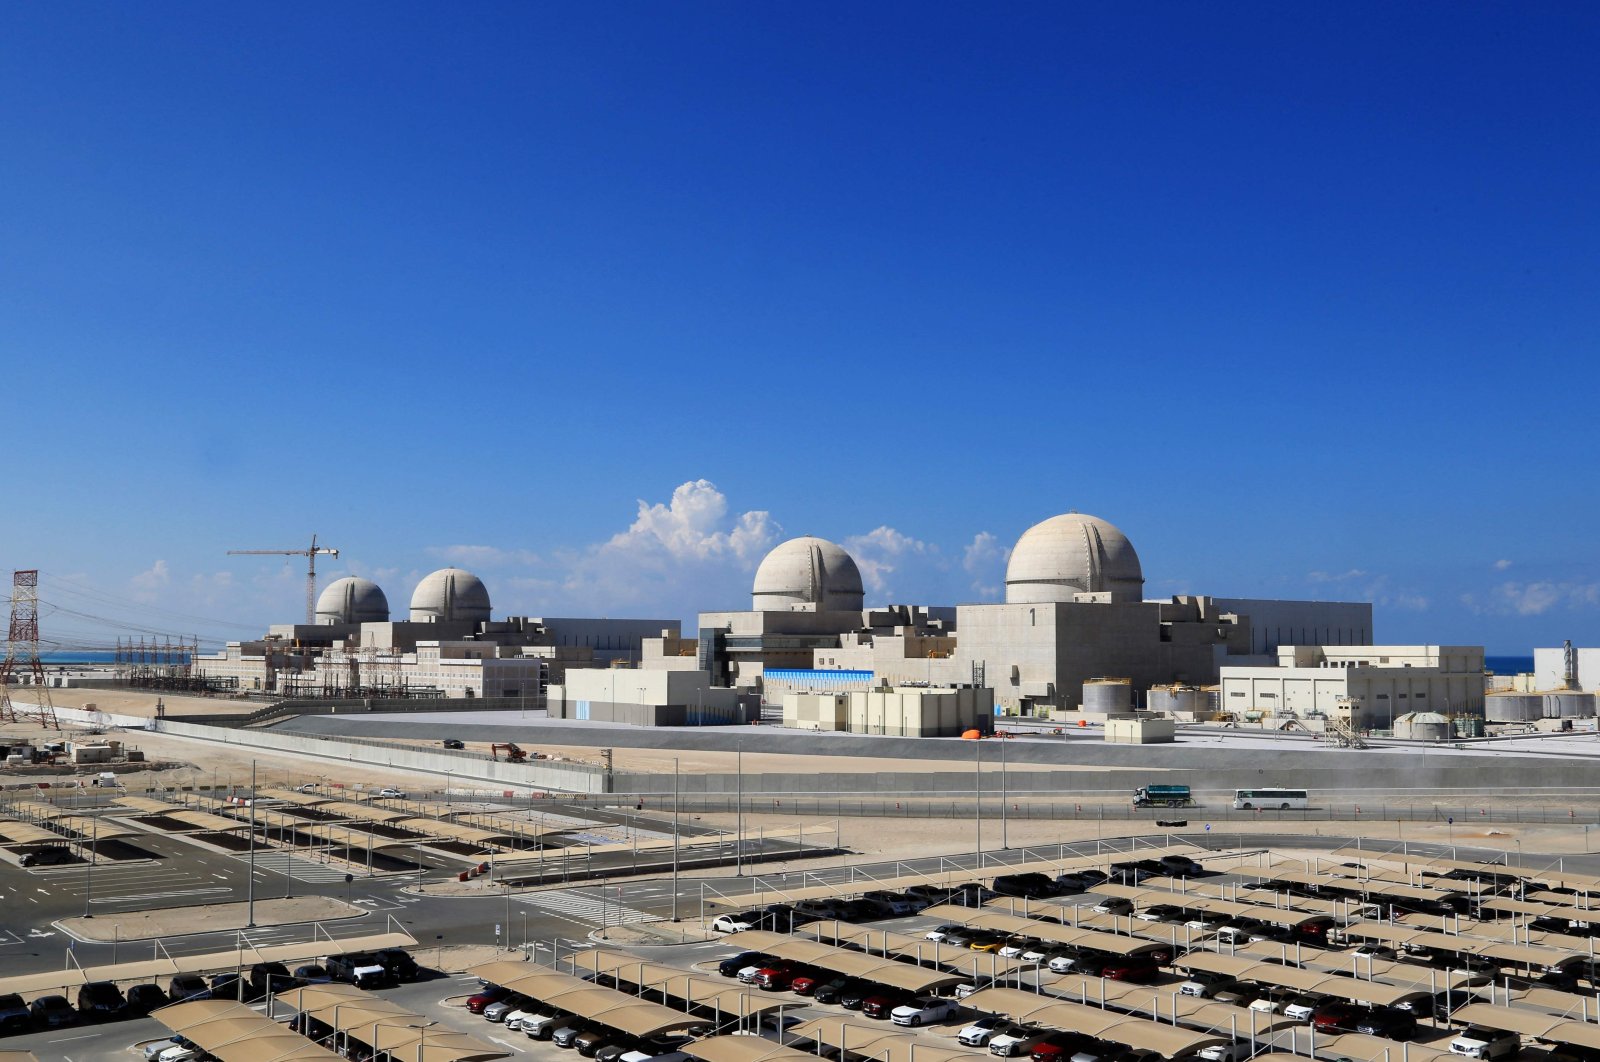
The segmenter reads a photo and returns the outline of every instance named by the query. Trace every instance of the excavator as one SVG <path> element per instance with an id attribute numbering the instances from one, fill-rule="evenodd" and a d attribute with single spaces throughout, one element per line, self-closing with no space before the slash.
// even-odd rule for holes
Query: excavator
<path id="1" fill-rule="evenodd" d="M 525 761 L 528 756 L 527 752 L 514 743 L 496 743 L 491 745 L 491 757 L 498 762 L 500 758 L 499 753 L 504 750 L 506 762 L 517 763 Z"/>

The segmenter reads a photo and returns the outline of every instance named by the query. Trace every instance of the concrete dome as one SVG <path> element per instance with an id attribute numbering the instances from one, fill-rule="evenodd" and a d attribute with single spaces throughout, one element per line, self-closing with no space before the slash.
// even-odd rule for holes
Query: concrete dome
<path id="1" fill-rule="evenodd" d="M 412 622 L 486 621 L 490 619 L 491 607 L 488 591 L 482 581 L 470 572 L 457 568 L 446 568 L 431 573 L 419 583 L 412 596 L 410 607 L 410 618 Z"/>
<path id="2" fill-rule="evenodd" d="M 860 571 L 850 554 L 836 544 L 820 538 L 805 536 L 781 543 L 766 555 L 756 572 L 752 593 L 752 608 L 757 611 L 789 611 L 798 608 L 810 608 L 819 611 L 858 611 L 863 608 L 864 590 Z"/>
<path id="3" fill-rule="evenodd" d="M 316 623 L 320 625 L 336 625 L 372 622 L 388 622 L 390 615 L 389 603 L 382 589 L 367 579 L 356 577 L 346 577 L 337 580 L 327 586 L 318 597 L 315 610 Z"/>
<path id="4" fill-rule="evenodd" d="M 1070 602 L 1077 593 L 1110 593 L 1114 602 L 1143 600 L 1143 579 L 1140 561 L 1129 539 L 1115 526 L 1096 517 L 1068 512 L 1032 526 L 1019 538 L 1008 563 L 1006 575 L 1006 602 L 1011 603 L 1039 603 Z"/>

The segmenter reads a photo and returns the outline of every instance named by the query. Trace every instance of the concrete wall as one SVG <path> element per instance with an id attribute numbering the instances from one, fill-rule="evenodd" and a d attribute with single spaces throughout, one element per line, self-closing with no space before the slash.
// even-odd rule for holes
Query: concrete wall
<path id="1" fill-rule="evenodd" d="M 1370 645 L 1373 640 L 1372 604 L 1368 603 L 1323 602 L 1219 598 L 1214 599 L 1218 609 L 1248 617 L 1250 634 L 1250 653 L 1273 654 L 1280 645 Z"/>
<path id="2" fill-rule="evenodd" d="M 1542 690 L 1560 689 L 1566 681 L 1563 648 L 1553 648 L 1535 648 L 1534 655 L 1535 688 Z M 1600 648 L 1575 648 L 1577 660 L 1577 687 L 1583 690 L 1593 692 L 1600 691 Z"/>

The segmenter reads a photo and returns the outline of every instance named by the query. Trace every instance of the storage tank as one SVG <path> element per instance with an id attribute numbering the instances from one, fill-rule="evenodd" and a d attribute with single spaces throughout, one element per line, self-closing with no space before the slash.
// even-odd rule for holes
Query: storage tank
<path id="1" fill-rule="evenodd" d="M 1457 736 L 1465 738 L 1480 738 L 1484 736 L 1485 732 L 1483 719 L 1476 717 L 1457 717 L 1454 723 Z"/>
<path id="2" fill-rule="evenodd" d="M 1150 712 L 1168 715 L 1205 715 L 1211 711 L 1211 697 L 1207 690 L 1199 687 L 1175 684 L 1152 687 L 1148 694 L 1147 708 Z"/>
<path id="3" fill-rule="evenodd" d="M 1081 710 L 1086 713 L 1105 714 L 1129 714 L 1133 705 L 1131 680 L 1124 678 L 1093 678 L 1083 683 Z"/>
<path id="4" fill-rule="evenodd" d="M 1493 723 L 1519 723 L 1532 722 L 1544 717 L 1544 698 L 1541 694 L 1514 692 L 1494 692 L 1485 695 L 1485 721 Z"/>
<path id="5" fill-rule="evenodd" d="M 1445 717 L 1436 713 L 1424 712 L 1404 714 L 1394 722 L 1394 736 L 1398 739 L 1407 740 L 1439 742 L 1449 740 L 1452 732 L 1451 722 Z"/>
<path id="6" fill-rule="evenodd" d="M 1574 689 L 1548 691 L 1544 695 L 1544 718 L 1561 718 L 1592 717 L 1596 715 L 1596 699 L 1594 694 Z"/>

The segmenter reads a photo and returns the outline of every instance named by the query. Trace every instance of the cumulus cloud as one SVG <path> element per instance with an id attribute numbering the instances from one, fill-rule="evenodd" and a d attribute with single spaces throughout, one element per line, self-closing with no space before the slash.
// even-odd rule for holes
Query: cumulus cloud
<path id="1" fill-rule="evenodd" d="M 1493 566 L 1496 571 L 1504 571 L 1513 566 L 1513 562 L 1509 559 L 1500 559 L 1495 561 Z"/>
<path id="2" fill-rule="evenodd" d="M 698 478 L 679 485 L 666 502 L 638 501 L 635 520 L 624 530 L 597 545 L 556 555 L 548 563 L 560 585 L 549 595 L 564 607 L 602 610 L 613 607 L 629 609 L 650 608 L 667 618 L 703 608 L 736 607 L 749 590 L 749 573 L 783 533 L 769 511 L 753 510 L 731 515 L 727 497 L 710 481 Z M 527 591 L 536 592 L 539 572 L 526 586 Z"/>
<path id="3" fill-rule="evenodd" d="M 1425 594 L 1408 587 L 1396 586 L 1388 574 L 1371 572 L 1362 569 L 1353 568 L 1342 572 L 1311 571 L 1306 574 L 1306 581 L 1311 584 L 1332 587 L 1334 592 L 1352 599 L 1368 601 L 1377 607 L 1416 611 L 1426 611 L 1430 605 L 1430 600 Z"/>
<path id="4" fill-rule="evenodd" d="M 1339 573 L 1332 573 L 1321 571 L 1312 571 L 1307 574 L 1307 581 L 1313 583 L 1340 583 L 1351 582 L 1367 578 L 1368 573 L 1360 569 L 1352 569 Z"/>
<path id="5" fill-rule="evenodd" d="M 907 535 L 889 526 L 883 525 L 864 535 L 847 537 L 843 545 L 856 561 L 866 588 L 869 592 L 880 597 L 893 595 L 890 579 L 903 564 L 906 558 L 929 555 L 938 551 L 927 543 Z"/>
<path id="6" fill-rule="evenodd" d="M 999 538 L 991 532 L 981 531 L 964 549 L 962 566 L 972 579 L 971 585 L 973 590 L 986 597 L 996 597 L 999 593 L 1005 564 L 1009 558 L 1010 548 L 1001 545 Z"/>
<path id="7" fill-rule="evenodd" d="M 168 563 L 163 559 L 157 559 L 150 568 L 133 576 L 130 582 L 135 589 L 148 593 L 156 592 L 168 586 L 171 580 L 171 573 Z"/>

